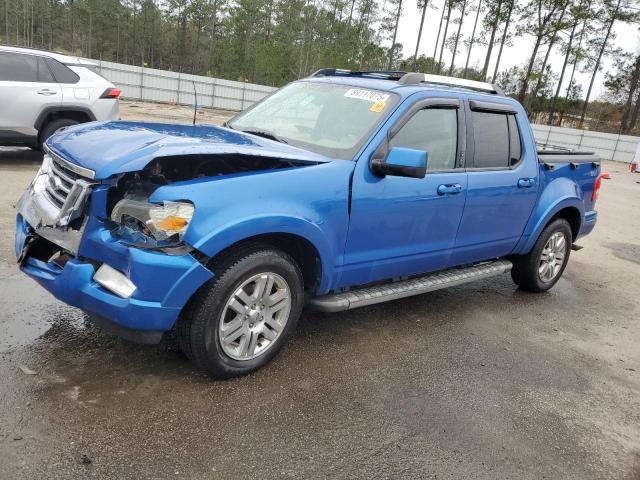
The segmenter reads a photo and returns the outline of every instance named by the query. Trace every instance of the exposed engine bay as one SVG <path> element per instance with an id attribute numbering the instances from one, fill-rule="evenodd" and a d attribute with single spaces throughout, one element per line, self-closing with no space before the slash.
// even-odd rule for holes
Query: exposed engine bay
<path id="1" fill-rule="evenodd" d="M 107 210 L 110 217 L 107 221 L 110 230 L 113 235 L 138 248 L 162 249 L 167 253 L 173 252 L 177 254 L 184 253 L 186 247 L 182 242 L 182 238 L 194 213 L 194 206 L 189 202 L 165 202 L 161 205 L 148 202 L 149 196 L 159 187 L 177 182 L 239 174 L 271 171 L 313 165 L 309 161 L 299 162 L 270 157 L 233 154 L 217 154 L 213 155 L 184 155 L 154 159 L 141 171 L 121 174 L 109 192 Z"/>
<path id="2" fill-rule="evenodd" d="M 119 178 L 113 189 L 108 210 L 110 212 L 117 201 L 123 198 L 132 198 L 139 199 L 146 198 L 156 189 L 161 186 L 177 182 L 202 178 L 215 177 L 253 172 L 262 172 L 287 168 L 309 166 L 314 164 L 307 161 L 295 161 L 263 156 L 253 156 L 237 154 L 227 154 L 199 155 L 185 155 L 159 158 L 152 161 L 141 171 L 124 174 Z"/>

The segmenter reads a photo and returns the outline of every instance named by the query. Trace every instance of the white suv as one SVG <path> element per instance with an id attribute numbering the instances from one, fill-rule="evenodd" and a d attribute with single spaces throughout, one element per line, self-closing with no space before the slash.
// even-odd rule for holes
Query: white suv
<path id="1" fill-rule="evenodd" d="M 83 122 L 119 119 L 120 90 L 97 73 L 95 65 L 82 59 L 49 52 L 30 49 L 0 46 L 0 145 L 19 145 L 39 148 L 55 132 L 65 127 Z"/>

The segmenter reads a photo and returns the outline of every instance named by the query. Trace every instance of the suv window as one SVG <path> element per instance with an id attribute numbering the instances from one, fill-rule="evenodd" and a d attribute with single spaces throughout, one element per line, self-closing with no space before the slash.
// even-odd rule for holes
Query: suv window
<path id="1" fill-rule="evenodd" d="M 45 62 L 41 57 L 10 52 L 0 52 L 0 81 L 37 82 L 46 82 L 50 83 L 55 81 L 52 76 Z"/>
<path id="2" fill-rule="evenodd" d="M 422 150 L 427 152 L 427 170 L 442 170 L 455 168 L 455 163 L 457 148 L 457 109 L 442 109 L 428 108 L 419 111 L 405 124 L 391 140 L 391 146 Z"/>
<path id="3" fill-rule="evenodd" d="M 475 151 L 474 156 L 474 168 L 507 168 L 518 163 L 521 157 L 521 144 L 519 132 L 514 114 L 497 113 L 473 111 L 472 113 Z"/>
<path id="4" fill-rule="evenodd" d="M 80 76 L 66 66 L 56 60 L 52 58 L 47 58 L 47 62 L 55 78 L 58 83 L 65 83 L 69 84 L 78 83 Z"/>

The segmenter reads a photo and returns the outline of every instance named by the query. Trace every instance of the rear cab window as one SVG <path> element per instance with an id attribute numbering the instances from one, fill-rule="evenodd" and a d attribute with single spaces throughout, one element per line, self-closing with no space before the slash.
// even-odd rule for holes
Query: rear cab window
<path id="1" fill-rule="evenodd" d="M 489 111 L 489 107 L 485 105 L 483 110 L 470 108 L 471 119 L 470 123 L 472 127 L 474 152 L 472 165 L 467 166 L 476 169 L 505 169 L 512 168 L 520 162 L 522 154 L 521 138 L 516 119 L 516 112 L 507 108 L 503 111 Z"/>

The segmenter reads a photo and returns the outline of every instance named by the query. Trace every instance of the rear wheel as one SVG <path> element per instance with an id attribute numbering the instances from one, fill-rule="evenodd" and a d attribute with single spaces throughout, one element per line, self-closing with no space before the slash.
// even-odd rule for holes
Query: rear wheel
<path id="1" fill-rule="evenodd" d="M 39 144 L 39 148 L 42 149 L 42 147 L 48 138 L 67 127 L 78 124 L 77 120 L 62 118 L 60 119 L 55 119 L 48 122 L 40 132 L 38 140 Z"/>
<path id="2" fill-rule="evenodd" d="M 569 259 L 572 242 L 572 229 L 565 219 L 559 218 L 554 220 L 544 229 L 530 253 L 513 259 L 512 278 L 517 285 L 524 290 L 538 293 L 548 291 L 560 279 Z"/>
<path id="3" fill-rule="evenodd" d="M 218 378 L 228 378 L 247 374 L 265 365 L 276 355 L 294 331 L 303 306 L 303 278 L 297 265 L 290 256 L 267 245 L 252 244 L 225 255 L 215 261 L 212 267 L 216 277 L 197 294 L 178 321 L 177 336 L 180 347 L 197 367 Z"/>

